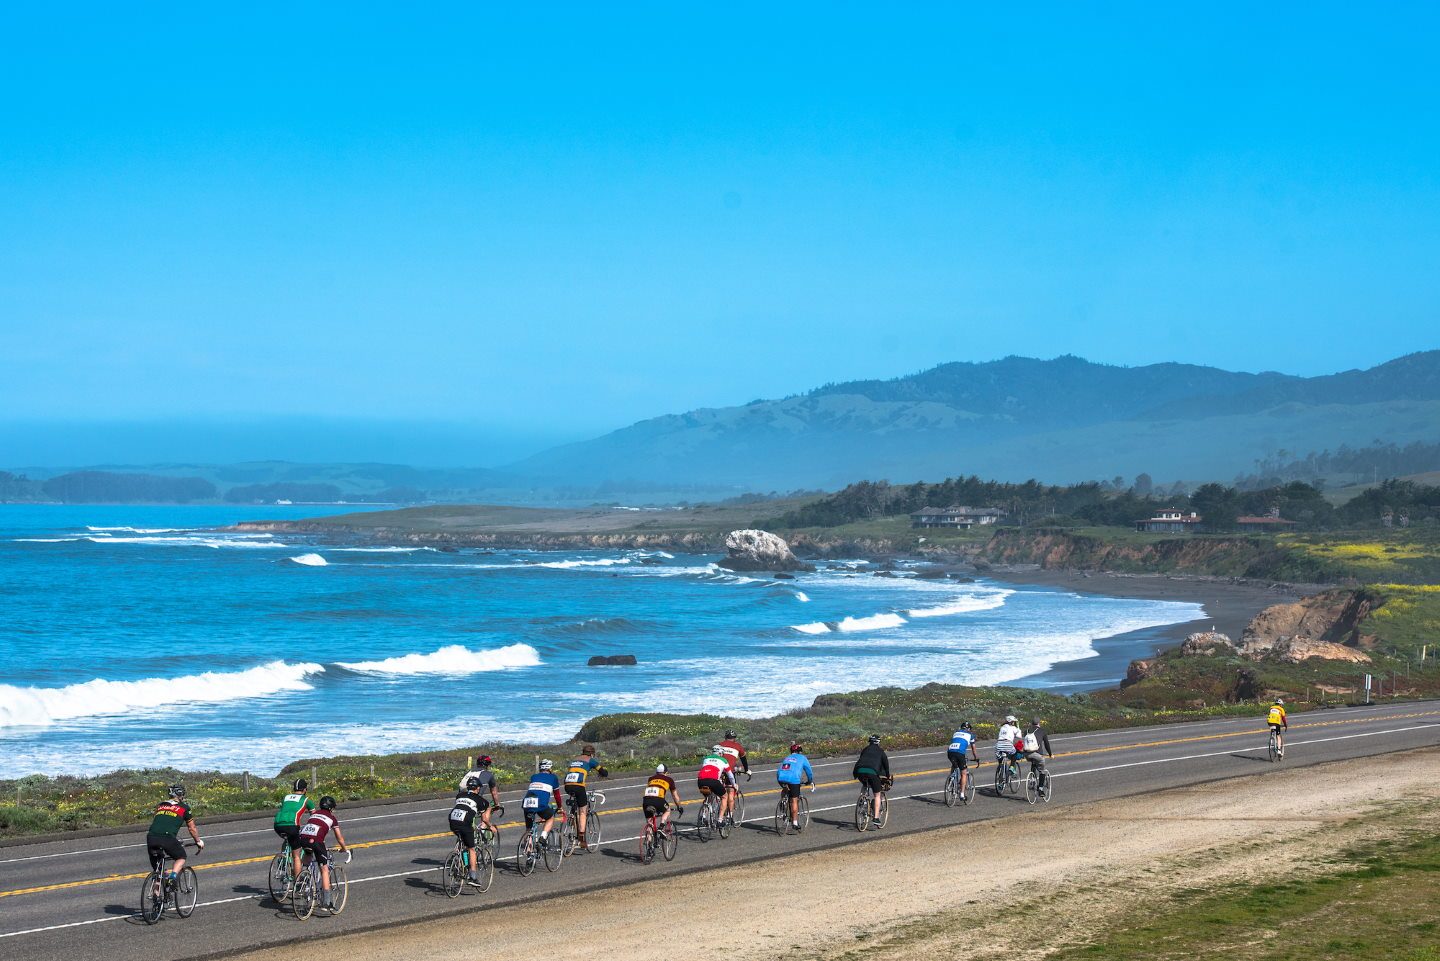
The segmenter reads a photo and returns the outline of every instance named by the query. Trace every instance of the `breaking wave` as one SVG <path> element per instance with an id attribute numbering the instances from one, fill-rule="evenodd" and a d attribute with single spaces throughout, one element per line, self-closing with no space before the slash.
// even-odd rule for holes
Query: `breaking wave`
<path id="1" fill-rule="evenodd" d="M 317 553 L 308 553 L 288 558 L 289 561 L 299 565 L 306 566 L 319 567 L 328 566 L 328 561 L 321 555 Z"/>
<path id="2" fill-rule="evenodd" d="M 451 645 L 427 654 L 409 654 L 375 661 L 353 662 L 339 662 L 338 666 L 355 672 L 386 675 L 449 674 L 464 674 L 537 666 L 542 663 L 536 649 L 526 644 L 514 644 L 502 648 L 474 651 L 459 645 Z"/>
<path id="3" fill-rule="evenodd" d="M 907 623 L 904 617 L 894 613 L 882 613 L 863 617 L 847 617 L 837 622 L 818 622 L 792 626 L 792 629 L 807 634 L 821 634 L 833 632 L 840 632 L 844 633 L 885 629 L 902 626 Z"/>

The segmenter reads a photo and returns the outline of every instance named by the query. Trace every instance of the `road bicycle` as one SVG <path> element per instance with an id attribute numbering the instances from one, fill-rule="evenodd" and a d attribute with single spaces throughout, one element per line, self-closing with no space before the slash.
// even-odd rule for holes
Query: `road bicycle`
<path id="1" fill-rule="evenodd" d="M 587 791 L 585 842 L 588 848 L 593 850 L 599 847 L 601 839 L 601 825 L 597 809 L 605 804 L 606 798 L 602 792 Z M 574 796 L 567 793 L 566 803 L 567 817 L 563 826 L 563 851 L 566 856 L 573 855 L 579 847 L 579 839 L 578 830 L 580 807 L 576 802 Z"/>
<path id="2" fill-rule="evenodd" d="M 789 801 L 782 790 L 781 798 L 777 803 L 774 815 L 775 828 L 778 836 L 784 836 L 791 833 L 801 833 L 808 826 L 809 816 L 809 810 L 808 799 L 802 794 L 797 797 L 796 820 L 792 824 L 789 808 Z M 812 794 L 816 788 L 813 781 L 810 785 Z"/>
<path id="3" fill-rule="evenodd" d="M 489 844 L 477 837 L 475 873 L 478 881 L 470 882 L 469 875 L 471 866 L 469 852 L 460 838 L 456 838 L 455 849 L 447 858 L 442 868 L 442 888 L 447 897 L 454 899 L 458 897 L 467 884 L 482 893 L 488 891 L 494 879 L 494 867 L 493 830 Z"/>
<path id="4" fill-rule="evenodd" d="M 159 921 L 167 907 L 173 907 L 177 915 L 182 919 L 191 917 L 198 900 L 198 882 L 194 871 L 189 863 L 172 878 L 168 876 L 167 869 L 171 859 L 162 853 L 158 860 L 152 862 L 152 868 L 142 884 L 141 905 L 141 914 L 147 924 L 154 924 Z M 199 849 L 187 842 L 183 842 L 188 852 L 193 852 Z"/>
<path id="5" fill-rule="evenodd" d="M 538 863 L 543 860 L 548 872 L 558 871 L 564 858 L 565 842 L 563 835 L 564 824 L 547 838 L 542 831 L 543 820 L 527 813 L 527 829 L 517 843 L 517 863 L 522 875 L 528 876 L 533 873 Z"/>
<path id="6" fill-rule="evenodd" d="M 728 819 L 722 819 L 719 814 L 721 801 L 719 796 L 707 791 L 701 790 L 704 796 L 699 808 L 696 823 L 697 833 L 701 839 L 707 841 L 718 835 L 723 838 L 729 838 L 731 827 Z"/>
<path id="7" fill-rule="evenodd" d="M 320 905 L 324 891 L 320 863 L 313 855 L 305 859 L 300 875 L 294 886 L 291 904 L 294 915 L 299 920 L 308 920 Z M 333 916 L 342 913 L 348 901 L 348 875 L 345 867 L 332 857 L 329 865 L 331 904 L 327 912 Z M 349 864 L 352 859 L 352 852 L 346 850 L 343 864 Z"/>
<path id="8" fill-rule="evenodd" d="M 968 805 L 973 801 L 977 790 L 976 777 L 972 774 L 965 777 L 965 790 L 961 791 L 961 772 L 963 768 L 953 767 L 950 774 L 947 778 L 944 791 L 945 802 L 947 806 L 953 807 L 961 803 Z"/>
<path id="9" fill-rule="evenodd" d="M 645 817 L 645 826 L 640 839 L 640 855 L 642 863 L 651 864 L 658 849 L 666 861 L 673 861 L 678 849 L 678 839 L 673 820 L 666 820 L 662 823 L 661 816 L 648 812 Z M 676 806 L 676 816 L 683 816 L 683 808 Z"/>
<path id="10" fill-rule="evenodd" d="M 1025 780 L 1025 797 L 1028 803 L 1034 805 L 1037 801 L 1050 802 L 1052 795 L 1052 777 L 1047 769 L 1032 763 Z"/>
<path id="11" fill-rule="evenodd" d="M 268 887 L 271 899 L 278 904 L 293 895 L 294 873 L 294 852 L 290 841 L 286 837 L 281 851 L 270 862 L 268 876 Z"/>
<path id="12" fill-rule="evenodd" d="M 873 816 L 875 794 L 867 783 L 862 785 L 855 809 L 855 824 L 857 831 L 864 832 L 873 827 L 878 829 L 888 824 L 888 792 L 891 782 L 882 780 L 882 789 L 879 793 L 879 817 Z"/>
<path id="13" fill-rule="evenodd" d="M 1283 753 L 1280 747 L 1279 733 L 1274 725 L 1270 727 L 1268 742 L 1268 756 L 1271 763 L 1277 762 L 1283 758 Z"/>
<path id="14" fill-rule="evenodd" d="M 1013 759 L 1013 755 L 1004 754 L 997 757 L 994 785 L 996 797 L 1002 796 L 1007 793 L 1013 796 L 1018 795 L 1020 777 L 1017 764 Z"/>

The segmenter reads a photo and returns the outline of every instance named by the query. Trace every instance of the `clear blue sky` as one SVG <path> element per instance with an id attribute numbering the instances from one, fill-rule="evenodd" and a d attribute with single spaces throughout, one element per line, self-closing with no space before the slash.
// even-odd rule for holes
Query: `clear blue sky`
<path id="1" fill-rule="evenodd" d="M 331 417 L 455 423 L 518 446 L 594 433 L 662 412 L 790 394 L 831 380 L 904 374 L 944 361 L 1068 353 L 1122 365 L 1174 360 L 1314 375 L 1435 347 L 1440 286 L 1440 91 L 1436 5 L 1107 6 L 1103 18 L 1073 3 L 988 9 L 970 5 L 467 5 L 413 7 L 248 4 L 225 17 L 183 5 L 9 6 L 0 16 L 0 423 Z M 484 463 L 494 458 L 460 451 L 448 462 Z"/>

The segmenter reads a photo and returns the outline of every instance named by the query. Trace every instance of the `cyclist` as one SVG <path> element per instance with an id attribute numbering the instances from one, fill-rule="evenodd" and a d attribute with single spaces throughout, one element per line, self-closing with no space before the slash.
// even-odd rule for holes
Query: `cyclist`
<path id="1" fill-rule="evenodd" d="M 678 787 L 664 763 L 658 763 L 643 790 L 642 808 L 643 816 L 647 819 L 652 816 L 658 817 L 661 827 L 670 821 L 670 800 L 673 799 L 675 809 L 677 814 L 683 815 L 683 804 L 678 792 Z"/>
<path id="2" fill-rule="evenodd" d="M 729 787 L 733 777 L 728 758 L 718 743 L 703 758 L 697 774 L 697 785 L 702 796 L 708 793 L 716 797 L 720 802 L 720 817 L 722 821 L 726 815 L 729 801 Z"/>
<path id="3" fill-rule="evenodd" d="M 738 740 L 737 732 L 728 729 L 718 747 L 729 762 L 731 779 L 728 786 L 725 809 L 733 813 L 737 801 L 738 787 L 737 770 L 746 775 L 748 781 L 751 777 L 748 761 L 748 756 L 743 746 Z"/>
<path id="4" fill-rule="evenodd" d="M 1015 762 L 1017 751 L 1017 742 L 1022 741 L 1022 733 L 1016 715 L 1007 715 L 997 734 L 997 739 L 995 747 L 998 762 L 1008 765 L 1012 776 L 1019 772 Z"/>
<path id="5" fill-rule="evenodd" d="M 586 780 L 589 773 L 594 770 L 603 778 L 608 777 L 608 770 L 600 764 L 596 756 L 596 747 L 587 743 L 582 749 L 581 756 L 572 761 L 565 778 L 564 790 L 574 803 L 578 811 L 576 828 L 580 849 L 589 850 L 585 834 L 588 815 L 588 794 Z"/>
<path id="6" fill-rule="evenodd" d="M 1284 731 L 1288 731 L 1288 718 L 1283 699 L 1277 697 L 1267 714 L 1267 723 L 1271 732 L 1276 735 L 1279 756 L 1284 758 Z"/>
<path id="7" fill-rule="evenodd" d="M 1043 720 L 1038 718 L 1032 718 L 1032 728 L 1022 737 L 1023 756 L 1039 774 L 1039 782 L 1042 787 L 1042 793 L 1048 790 L 1049 773 L 1045 761 L 1047 756 L 1053 758 L 1053 753 Z"/>
<path id="8" fill-rule="evenodd" d="M 542 821 L 541 844 L 546 843 L 555 818 L 561 809 L 563 804 L 559 779 L 553 772 L 553 762 L 547 758 L 540 762 L 537 772 L 533 775 L 522 803 L 527 831 L 532 829 L 534 822 L 537 818 Z"/>
<path id="9" fill-rule="evenodd" d="M 800 830 L 798 819 L 798 803 L 803 785 L 814 785 L 814 774 L 813 769 L 800 743 L 793 743 L 786 758 L 778 766 L 776 774 L 782 797 L 788 800 L 788 807 L 791 824 L 796 831 Z"/>
<path id="10" fill-rule="evenodd" d="M 326 794 L 319 800 L 319 809 L 311 813 L 300 830 L 300 839 L 304 860 L 308 864 L 312 857 L 319 864 L 322 884 L 321 906 L 330 910 L 334 906 L 330 871 L 331 856 L 326 843 L 332 831 L 342 854 L 348 850 L 338 819 L 334 812 L 337 804 L 335 798 Z"/>
<path id="11" fill-rule="evenodd" d="M 274 818 L 274 829 L 277 835 L 281 837 L 292 852 L 291 863 L 292 880 L 298 880 L 300 869 L 300 858 L 294 856 L 294 852 L 299 849 L 299 834 L 301 825 L 314 808 L 307 794 L 308 783 L 305 778 L 299 778 L 292 783 L 292 792 L 284 796 Z"/>
<path id="12" fill-rule="evenodd" d="M 167 800 L 155 805 L 153 821 L 147 831 L 146 842 L 147 854 L 153 868 L 158 870 L 164 856 L 172 858 L 172 865 L 166 876 L 166 882 L 172 882 L 186 862 L 186 852 L 178 837 L 180 827 L 185 827 L 199 850 L 203 850 L 205 845 L 193 820 L 193 811 L 186 801 L 184 786 L 177 783 L 169 787 Z"/>
<path id="13" fill-rule="evenodd" d="M 498 827 L 492 823 L 492 814 L 503 814 L 503 808 L 500 804 L 497 792 L 497 779 L 491 768 L 494 759 L 487 755 L 481 755 L 476 762 L 476 769 L 464 776 L 459 783 L 459 790 L 464 793 L 471 779 L 478 779 L 480 783 L 480 798 L 478 802 L 481 824 L 496 835 L 498 841 Z"/>
<path id="14" fill-rule="evenodd" d="M 475 821 L 488 803 L 482 794 L 482 782 L 478 776 L 472 776 L 467 780 L 465 789 L 458 793 L 448 817 L 450 829 L 464 845 L 467 850 L 469 859 L 469 882 L 473 885 L 478 885 L 478 861 L 476 847 Z"/>
<path id="15" fill-rule="evenodd" d="M 870 789 L 872 793 L 872 822 L 878 826 L 880 803 L 880 796 L 888 787 L 891 777 L 888 756 L 880 745 L 881 739 L 879 735 L 870 735 L 867 745 L 862 751 L 852 771 L 852 777 Z"/>
<path id="16" fill-rule="evenodd" d="M 973 757 L 978 768 L 979 761 L 975 746 L 976 739 L 970 723 L 963 720 L 953 735 L 947 751 L 947 756 L 952 766 L 952 775 L 958 770 L 960 794 L 962 798 L 968 792 L 968 756 Z"/>

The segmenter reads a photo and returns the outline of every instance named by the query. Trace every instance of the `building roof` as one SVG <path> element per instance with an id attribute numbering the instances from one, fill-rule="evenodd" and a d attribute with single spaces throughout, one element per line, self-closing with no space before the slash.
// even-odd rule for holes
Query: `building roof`
<path id="1" fill-rule="evenodd" d="M 909 516 L 1005 516 L 1008 512 L 999 508 L 974 508 L 966 506 L 953 506 L 946 508 L 927 508 L 914 512 Z"/>
<path id="2" fill-rule="evenodd" d="M 1299 522 L 1267 515 L 1265 516 L 1241 516 L 1236 518 L 1236 524 L 1242 524 L 1281 525 L 1293 525 Z"/>
<path id="3" fill-rule="evenodd" d="M 1197 524 L 1202 522 L 1202 518 L 1194 514 L 1183 514 L 1179 516 L 1154 516 L 1147 519 L 1137 520 L 1136 523 L 1147 523 L 1151 522 L 1160 523 L 1178 523 Z"/>

